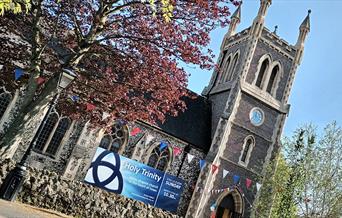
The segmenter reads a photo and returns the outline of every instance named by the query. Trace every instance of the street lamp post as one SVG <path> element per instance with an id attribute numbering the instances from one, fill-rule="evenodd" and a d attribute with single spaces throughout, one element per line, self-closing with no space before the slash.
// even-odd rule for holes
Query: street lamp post
<path id="1" fill-rule="evenodd" d="M 11 201 L 14 201 L 22 186 L 24 180 L 27 174 L 27 160 L 31 153 L 32 148 L 34 148 L 36 144 L 36 139 L 41 133 L 43 128 L 47 121 L 49 115 L 56 105 L 61 91 L 63 90 L 75 79 L 76 75 L 72 71 L 67 69 L 63 69 L 59 76 L 57 87 L 57 92 L 50 103 L 49 108 L 43 119 L 43 120 L 37 132 L 34 137 L 29 146 L 22 157 L 19 163 L 17 163 L 14 169 L 9 172 L 0 188 L 0 198 Z"/>

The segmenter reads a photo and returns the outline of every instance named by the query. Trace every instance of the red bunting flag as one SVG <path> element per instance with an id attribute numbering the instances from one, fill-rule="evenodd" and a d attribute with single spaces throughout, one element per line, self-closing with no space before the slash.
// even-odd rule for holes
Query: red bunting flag
<path id="1" fill-rule="evenodd" d="M 44 83 L 45 81 L 46 80 L 42 77 L 38 77 L 36 80 L 37 84 L 40 85 Z"/>
<path id="2" fill-rule="evenodd" d="M 214 164 L 212 164 L 212 173 L 214 174 L 218 168 L 218 166 Z"/>
<path id="3" fill-rule="evenodd" d="M 136 127 L 132 129 L 130 133 L 131 136 L 134 136 L 140 133 L 141 131 L 142 130 L 138 127 Z"/>
<path id="4" fill-rule="evenodd" d="M 304 197 L 304 202 L 307 203 L 309 203 L 311 201 L 307 196 L 305 199 Z"/>
<path id="5" fill-rule="evenodd" d="M 251 180 L 247 178 L 246 179 L 246 187 L 248 190 L 251 185 L 252 181 L 253 180 Z"/>
<path id="6" fill-rule="evenodd" d="M 213 212 L 212 210 L 210 218 L 216 218 L 216 214 L 214 210 Z"/>
<path id="7" fill-rule="evenodd" d="M 173 147 L 173 152 L 175 156 L 178 156 L 180 153 L 181 155 L 182 149 L 176 146 Z"/>
<path id="8" fill-rule="evenodd" d="M 95 109 L 96 107 L 96 106 L 90 103 L 87 103 L 86 105 L 86 109 L 87 111 L 91 111 Z"/>

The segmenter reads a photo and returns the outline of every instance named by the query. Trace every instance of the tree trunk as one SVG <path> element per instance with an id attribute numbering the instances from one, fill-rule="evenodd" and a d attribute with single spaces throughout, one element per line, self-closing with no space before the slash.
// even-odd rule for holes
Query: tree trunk
<path id="1" fill-rule="evenodd" d="M 56 88 L 58 78 L 51 78 L 46 85 L 46 87 L 38 99 L 27 106 L 27 111 L 23 110 L 23 112 L 19 113 L 6 132 L 3 137 L 1 141 L 0 148 L 0 156 L 3 158 L 11 158 L 18 147 L 19 143 L 30 143 L 36 132 L 41 122 L 35 123 L 36 119 L 44 117 L 45 113 L 41 113 L 46 110 L 42 110 L 51 100 L 54 95 L 57 91 L 57 86 Z M 30 130 L 26 128 L 31 125 L 33 130 Z"/>
<path id="2" fill-rule="evenodd" d="M 41 44 L 41 41 L 39 29 L 40 21 L 42 14 L 42 7 L 41 9 L 42 0 L 36 1 L 36 5 L 33 5 L 33 16 L 34 16 L 32 24 L 32 40 L 30 41 L 32 48 L 32 52 L 30 60 L 30 66 L 28 70 L 30 77 L 27 84 L 23 94 L 20 98 L 21 100 L 17 106 L 18 112 L 17 112 L 14 120 L 10 124 L 3 136 L 0 142 L 0 155 L 3 156 L 5 152 L 9 152 L 10 157 L 13 153 L 13 144 L 16 140 L 18 132 L 24 127 L 26 122 L 29 122 L 32 115 L 30 112 L 34 105 L 38 105 L 40 102 L 33 102 L 38 86 L 37 81 L 38 77 L 40 76 L 41 54 L 44 48 Z"/>

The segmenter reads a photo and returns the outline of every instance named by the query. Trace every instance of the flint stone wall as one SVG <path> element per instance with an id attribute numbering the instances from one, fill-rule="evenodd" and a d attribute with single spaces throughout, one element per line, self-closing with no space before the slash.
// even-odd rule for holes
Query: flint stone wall
<path id="1" fill-rule="evenodd" d="M 56 173 L 45 170 L 40 170 L 29 168 L 29 174 L 17 199 L 18 200 L 24 203 L 39 207 L 55 210 L 71 216 L 80 217 L 100 217 L 128 217 L 141 218 L 145 217 L 154 218 L 165 218 L 170 217 L 177 218 L 178 216 L 135 200 L 129 199 L 119 195 L 112 193 L 103 190 L 81 182 L 68 180 L 64 179 L 56 174 Z M 14 167 L 14 163 L 9 160 L 0 160 L 0 186 L 9 170 Z"/>

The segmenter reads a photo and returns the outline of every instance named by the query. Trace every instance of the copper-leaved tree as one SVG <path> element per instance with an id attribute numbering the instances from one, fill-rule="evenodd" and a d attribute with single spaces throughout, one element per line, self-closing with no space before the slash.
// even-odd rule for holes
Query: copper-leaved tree
<path id="1" fill-rule="evenodd" d="M 64 67 L 73 70 L 77 75 L 77 79 L 62 93 L 59 104 L 59 110 L 74 119 L 83 118 L 97 125 L 104 125 L 119 117 L 128 120 L 142 119 L 150 122 L 163 121 L 166 114 L 175 115 L 186 106 L 180 97 L 188 95 L 186 89 L 188 75 L 180 65 L 181 62 L 198 65 L 202 68 L 210 68 L 214 66 L 212 52 L 207 48 L 210 31 L 219 26 L 226 26 L 229 22 L 229 12 L 228 7 L 238 3 L 233 0 L 171 0 L 167 1 L 141 0 L 60 0 L 36 0 L 31 2 L 32 8 L 27 14 L 15 15 L 7 12 L 1 19 L 0 42 L 2 47 L 0 54 L 0 64 L 4 66 L 1 73 L 1 78 L 8 90 L 23 89 L 15 120 L 10 123 L 1 140 L 1 145 L 3 153 L 20 140 L 20 132 L 24 132 L 25 124 L 34 116 L 33 109 L 41 108 L 56 92 L 56 77 Z M 19 66 L 24 69 L 25 75 L 14 82 L 14 69 Z M 103 112 L 111 113 L 109 117 L 102 122 L 101 117 Z M 89 102 L 97 107 L 89 112 L 86 106 Z M 79 97 L 79 101 L 69 101 L 71 95 Z M 44 84 L 37 83 L 37 78 L 45 78 Z"/>

